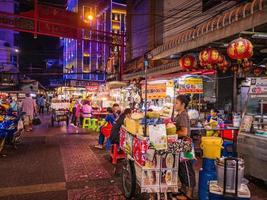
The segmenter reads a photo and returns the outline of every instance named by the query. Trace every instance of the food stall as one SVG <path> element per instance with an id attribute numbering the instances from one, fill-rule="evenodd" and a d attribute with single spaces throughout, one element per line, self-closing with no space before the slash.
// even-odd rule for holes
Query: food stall
<path id="1" fill-rule="evenodd" d="M 259 77 L 257 78 L 250 78 L 250 87 L 249 91 L 248 98 L 243 114 L 242 119 L 240 130 L 238 137 L 238 143 L 237 147 L 239 156 L 244 158 L 246 167 L 245 168 L 248 175 L 267 181 L 267 173 L 266 169 L 261 166 L 267 166 L 267 148 L 266 150 L 267 142 L 267 77 Z"/>
<path id="2" fill-rule="evenodd" d="M 173 108 L 174 90 L 174 81 L 172 80 L 159 80 L 155 81 L 149 81 L 147 87 L 147 106 L 149 110 L 152 110 L 160 113 L 161 117 L 170 118 L 172 117 Z M 144 100 L 145 96 L 145 87 L 146 86 L 142 85 L 142 97 Z"/>
<path id="3" fill-rule="evenodd" d="M 51 118 L 51 125 L 54 126 L 55 122 L 58 122 L 65 121 L 67 126 L 69 125 L 69 114 L 70 102 L 66 100 L 63 100 L 58 98 L 54 98 L 53 100 L 52 98 L 51 107 L 52 111 Z"/>

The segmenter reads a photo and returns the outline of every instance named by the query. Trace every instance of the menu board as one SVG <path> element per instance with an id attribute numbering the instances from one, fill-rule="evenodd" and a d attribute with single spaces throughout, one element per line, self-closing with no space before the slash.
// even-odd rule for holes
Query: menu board
<path id="1" fill-rule="evenodd" d="M 165 83 L 163 84 L 151 84 L 147 85 L 147 98 L 150 99 L 159 99 L 166 98 L 166 85 Z M 145 98 L 145 86 L 142 86 L 142 98 Z"/>
<path id="2" fill-rule="evenodd" d="M 267 78 L 265 77 L 262 77 L 258 78 L 252 78 L 251 81 L 251 85 L 249 93 L 252 94 L 260 94 L 267 93 Z"/>
<path id="3" fill-rule="evenodd" d="M 203 94 L 204 90 L 203 89 L 203 79 L 198 77 L 186 77 L 184 78 L 180 78 L 178 82 L 178 84 L 177 93 L 182 94 Z"/>
<path id="4" fill-rule="evenodd" d="M 242 121 L 241 125 L 240 130 L 244 132 L 250 132 L 253 120 L 253 116 L 245 115 Z"/>

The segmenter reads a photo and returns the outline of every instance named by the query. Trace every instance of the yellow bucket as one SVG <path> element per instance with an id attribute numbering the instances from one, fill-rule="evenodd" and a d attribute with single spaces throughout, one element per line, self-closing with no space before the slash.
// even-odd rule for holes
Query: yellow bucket
<path id="1" fill-rule="evenodd" d="M 222 138 L 218 137 L 202 137 L 201 141 L 201 145 L 200 146 L 203 151 L 203 157 L 206 158 L 213 159 L 220 158 L 221 156 L 221 151 L 223 142 Z"/>

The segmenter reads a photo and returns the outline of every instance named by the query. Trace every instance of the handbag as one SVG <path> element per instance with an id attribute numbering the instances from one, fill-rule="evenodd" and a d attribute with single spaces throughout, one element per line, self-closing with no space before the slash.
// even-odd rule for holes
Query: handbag
<path id="1" fill-rule="evenodd" d="M 106 125 L 102 126 L 101 131 L 102 134 L 107 138 L 109 138 L 111 134 L 112 126 L 112 125 L 109 121 Z"/>
<path id="2" fill-rule="evenodd" d="M 171 152 L 175 154 L 175 153 L 186 152 L 191 152 L 193 148 L 193 143 L 191 138 L 186 136 L 181 139 L 179 139 L 175 141 L 168 143 L 168 152 Z"/>
<path id="3" fill-rule="evenodd" d="M 41 122 L 40 118 L 39 118 L 35 116 L 32 122 L 33 125 L 40 125 L 41 123 Z"/>

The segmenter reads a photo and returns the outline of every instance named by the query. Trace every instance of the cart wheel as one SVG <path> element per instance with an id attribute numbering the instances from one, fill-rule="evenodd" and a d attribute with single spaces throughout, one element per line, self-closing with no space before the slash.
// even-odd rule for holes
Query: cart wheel
<path id="1" fill-rule="evenodd" d="M 123 181 L 123 186 L 125 197 L 128 199 L 134 196 L 135 195 L 136 185 L 136 177 L 134 165 L 134 162 L 128 159 L 127 158 L 124 162 L 123 167 L 122 177 Z"/>

